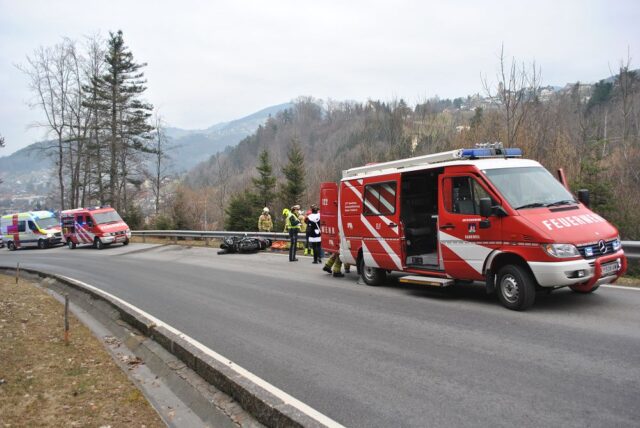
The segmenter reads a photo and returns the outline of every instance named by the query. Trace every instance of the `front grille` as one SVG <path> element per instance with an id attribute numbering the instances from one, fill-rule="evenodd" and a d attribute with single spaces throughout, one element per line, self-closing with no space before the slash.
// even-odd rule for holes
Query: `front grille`
<path id="1" fill-rule="evenodd" d="M 54 233 L 54 237 L 60 237 L 62 236 L 61 232 L 56 232 L 58 233 Z"/>
<path id="2" fill-rule="evenodd" d="M 582 257 L 589 259 L 598 257 L 607 254 L 611 254 L 614 252 L 613 248 L 613 244 L 616 240 L 605 241 L 606 246 L 606 250 L 604 253 L 600 251 L 598 243 L 595 243 L 587 245 L 579 246 L 577 247 Z"/>

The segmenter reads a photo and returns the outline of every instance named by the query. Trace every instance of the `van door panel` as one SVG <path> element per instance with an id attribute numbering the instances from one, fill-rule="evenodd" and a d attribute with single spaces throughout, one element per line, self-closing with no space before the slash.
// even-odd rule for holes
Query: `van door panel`
<path id="1" fill-rule="evenodd" d="M 474 174 L 446 174 L 440 177 L 440 187 L 442 196 L 439 203 L 439 225 L 438 236 L 446 273 L 454 278 L 463 279 L 482 280 L 484 263 L 489 254 L 501 245 L 501 219 L 496 216 L 489 217 L 491 227 L 484 229 L 480 228 L 479 201 L 480 197 L 491 197 L 496 204 L 498 200 Z"/>
<path id="2" fill-rule="evenodd" d="M 359 186 L 360 191 L 352 193 L 358 197 L 361 207 L 361 214 L 351 223 L 342 224 L 348 230 L 355 223 L 360 225 L 360 234 L 362 238 L 362 252 L 365 263 L 369 266 L 390 270 L 402 270 L 404 265 L 403 244 L 403 235 L 399 207 L 400 193 L 399 174 L 392 177 L 387 176 L 368 180 Z"/>

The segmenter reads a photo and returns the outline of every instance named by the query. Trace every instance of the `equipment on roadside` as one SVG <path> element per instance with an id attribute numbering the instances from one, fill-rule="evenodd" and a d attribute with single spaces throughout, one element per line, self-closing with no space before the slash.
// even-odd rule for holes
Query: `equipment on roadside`
<path id="1" fill-rule="evenodd" d="M 221 250 L 217 254 L 238 253 L 254 253 L 269 248 L 271 245 L 271 240 L 260 237 L 250 237 L 246 235 L 244 236 L 235 236 L 224 238 L 222 243 L 220 246 Z"/>

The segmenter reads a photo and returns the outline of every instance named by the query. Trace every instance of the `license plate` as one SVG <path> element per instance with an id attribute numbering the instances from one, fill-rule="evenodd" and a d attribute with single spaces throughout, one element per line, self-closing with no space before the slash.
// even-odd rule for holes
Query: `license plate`
<path id="1" fill-rule="evenodd" d="M 618 271 L 620 267 L 618 261 L 610 263 L 604 264 L 601 267 L 602 272 L 602 276 L 607 276 L 613 274 L 614 274 Z"/>

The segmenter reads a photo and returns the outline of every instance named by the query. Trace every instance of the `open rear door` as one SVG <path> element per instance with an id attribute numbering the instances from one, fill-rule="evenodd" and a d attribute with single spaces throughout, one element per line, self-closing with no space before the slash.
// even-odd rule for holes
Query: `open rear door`
<path id="1" fill-rule="evenodd" d="M 340 243 L 338 225 L 338 187 L 337 183 L 331 182 L 326 182 L 321 184 L 320 191 L 320 198 L 321 202 L 320 211 L 321 237 L 322 241 L 321 244 L 324 250 L 332 253 L 339 250 Z"/>

